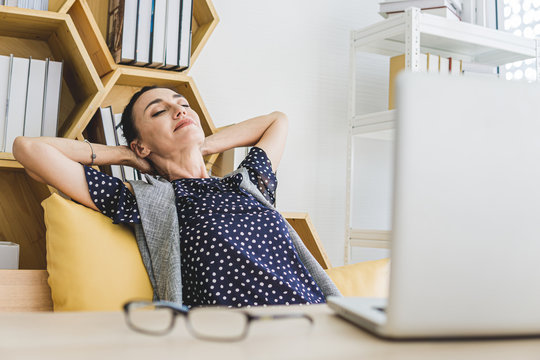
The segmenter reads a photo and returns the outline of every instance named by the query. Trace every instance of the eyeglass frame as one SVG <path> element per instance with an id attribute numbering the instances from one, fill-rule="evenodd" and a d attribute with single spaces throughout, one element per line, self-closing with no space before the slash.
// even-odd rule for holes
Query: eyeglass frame
<path id="1" fill-rule="evenodd" d="M 155 336 L 162 336 L 168 334 L 174 329 L 176 322 L 176 317 L 180 315 L 184 316 L 186 320 L 186 326 L 191 335 L 198 339 L 214 341 L 232 342 L 241 340 L 245 338 L 253 321 L 261 321 L 285 319 L 303 318 L 309 321 L 311 326 L 314 322 L 313 318 L 309 315 L 304 313 L 276 314 L 254 315 L 245 310 L 230 309 L 244 315 L 247 320 L 243 333 L 236 337 L 227 338 L 223 338 L 208 336 L 203 336 L 194 330 L 189 319 L 189 313 L 190 309 L 186 306 L 174 302 L 159 300 L 161 301 L 134 300 L 126 302 L 123 306 L 126 322 L 129 328 L 137 332 Z M 145 304 L 154 306 L 158 308 L 167 308 L 171 310 L 173 316 L 171 321 L 169 327 L 161 331 L 152 331 L 143 329 L 138 327 L 131 322 L 130 313 L 130 306 L 135 304 Z M 196 309 L 203 309 L 202 307 Z"/>

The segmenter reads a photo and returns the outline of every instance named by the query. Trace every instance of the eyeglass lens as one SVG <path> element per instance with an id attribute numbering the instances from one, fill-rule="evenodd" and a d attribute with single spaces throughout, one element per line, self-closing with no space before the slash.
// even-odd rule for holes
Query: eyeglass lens
<path id="1" fill-rule="evenodd" d="M 174 320 L 174 311 L 169 308 L 156 306 L 150 303 L 131 303 L 129 309 L 129 318 L 131 326 L 141 331 L 158 334 L 166 332 L 172 327 Z"/>
<path id="2" fill-rule="evenodd" d="M 248 323 L 248 318 L 245 313 L 235 311 L 230 309 L 220 308 L 194 308 L 188 314 L 188 320 L 194 335 L 203 338 L 222 340 L 228 340 L 241 338 L 246 334 Z"/>

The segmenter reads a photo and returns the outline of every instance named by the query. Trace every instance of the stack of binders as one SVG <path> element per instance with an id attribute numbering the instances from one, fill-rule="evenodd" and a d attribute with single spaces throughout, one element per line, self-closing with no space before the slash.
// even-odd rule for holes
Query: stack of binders
<path id="1" fill-rule="evenodd" d="M 187 69 L 190 65 L 191 49 L 191 32 L 193 0 L 109 0 L 109 12 L 108 45 L 114 59 L 118 63 L 180 71 Z"/>
<path id="2" fill-rule="evenodd" d="M 10 6 L 37 10 L 48 10 L 48 0 L 0 0 L 0 5 Z"/>
<path id="3" fill-rule="evenodd" d="M 99 143 L 110 146 L 128 146 L 120 126 L 121 114 L 114 114 L 111 106 L 104 108 L 100 108 L 96 113 L 87 131 L 90 141 Z M 110 175 L 118 178 L 125 182 L 131 180 L 143 180 L 143 179 L 139 171 L 131 167 L 122 165 L 112 165 L 108 166 L 103 166 L 103 170 Z"/>
<path id="4" fill-rule="evenodd" d="M 434 73 L 444 75 L 463 75 L 463 64 L 462 60 L 454 58 L 448 58 L 429 53 L 421 53 L 419 57 L 419 71 L 422 72 Z M 405 69 L 405 55 L 403 54 L 390 58 L 389 87 L 389 108 L 390 110 L 395 108 L 394 90 L 395 86 L 395 79 L 398 73 L 399 73 Z"/>
<path id="5" fill-rule="evenodd" d="M 28 58 L 20 58 L 11 56 L 0 56 L 0 152 L 11 152 L 14 139 L 18 136 L 56 136 L 61 91 L 63 62 L 57 62 L 49 59 L 43 60 Z"/>

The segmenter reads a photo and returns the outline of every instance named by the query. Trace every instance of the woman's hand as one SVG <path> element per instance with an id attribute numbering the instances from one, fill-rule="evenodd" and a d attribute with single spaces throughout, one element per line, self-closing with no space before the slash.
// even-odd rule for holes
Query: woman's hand
<path id="1" fill-rule="evenodd" d="M 139 157 L 138 155 L 125 145 L 126 150 L 130 152 L 132 156 L 130 159 L 129 166 L 130 166 L 138 170 L 143 173 L 152 175 L 156 175 L 157 173 L 151 162 L 144 158 Z"/>

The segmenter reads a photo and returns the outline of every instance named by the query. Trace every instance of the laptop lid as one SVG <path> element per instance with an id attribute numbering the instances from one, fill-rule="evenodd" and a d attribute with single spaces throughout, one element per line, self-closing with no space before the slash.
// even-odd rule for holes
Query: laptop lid
<path id="1" fill-rule="evenodd" d="M 540 85 L 486 78 L 439 76 L 406 72 L 397 82 L 398 118 L 396 128 L 396 144 L 393 221 L 392 266 L 385 332 L 389 335 L 427 336 L 510 335 L 540 333 L 540 161 Z"/>

